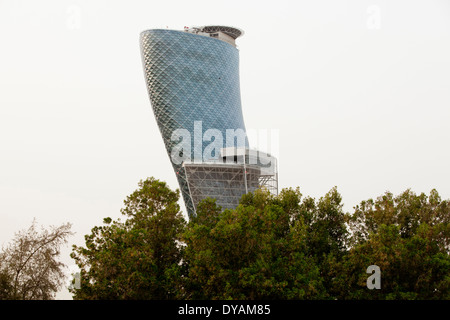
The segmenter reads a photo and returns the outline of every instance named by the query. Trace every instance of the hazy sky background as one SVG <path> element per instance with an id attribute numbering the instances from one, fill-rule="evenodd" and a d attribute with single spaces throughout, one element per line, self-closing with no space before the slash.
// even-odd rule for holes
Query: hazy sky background
<path id="1" fill-rule="evenodd" d="M 0 0 L 0 245 L 9 242 L 16 231 L 29 227 L 34 217 L 45 226 L 71 222 L 76 235 L 69 239 L 69 244 L 83 245 L 83 237 L 106 217 L 118 218 L 126 196 L 136 189 L 139 180 L 151 176 L 166 181 L 172 189 L 178 186 L 154 118 L 147 93 L 139 48 L 140 31 L 155 28 L 181 29 L 185 26 L 220 24 L 242 28 L 246 34 L 237 40 L 240 53 L 241 94 L 244 119 L 248 129 L 279 130 L 279 188 L 300 186 L 302 194 L 319 198 L 336 185 L 348 212 L 362 200 L 379 196 L 388 190 L 396 194 L 410 188 L 418 194 L 436 188 L 444 200 L 450 198 L 450 0 L 386 0 L 234 1 L 134 1 Z M 63 261 L 69 265 L 75 265 L 68 255 L 71 250 L 68 245 L 63 252 Z M 64 292 L 57 296 L 65 299 L 71 296 Z"/>

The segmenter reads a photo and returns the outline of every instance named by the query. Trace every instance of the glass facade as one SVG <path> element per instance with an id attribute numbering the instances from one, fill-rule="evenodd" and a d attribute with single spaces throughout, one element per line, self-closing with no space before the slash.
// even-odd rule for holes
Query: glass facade
<path id="1" fill-rule="evenodd" d="M 223 147 L 248 147 L 248 140 L 233 139 L 230 146 L 225 139 L 227 129 L 237 130 L 241 128 L 245 134 L 245 128 L 241 106 L 239 71 L 239 51 L 234 45 L 213 37 L 182 31 L 159 29 L 153 29 L 142 32 L 140 38 L 141 52 L 146 82 L 151 103 L 167 152 L 172 163 L 189 216 L 195 213 L 195 208 L 187 179 L 185 166 L 181 163 L 174 162 L 171 156 L 172 152 L 178 143 L 177 139 L 172 140 L 174 131 L 178 129 L 186 129 L 190 134 L 191 144 L 191 159 L 195 159 L 196 153 L 196 141 L 200 141 L 201 155 L 210 141 L 203 141 L 204 133 L 209 129 L 214 129 L 223 135 Z M 215 184 L 216 188 L 220 189 L 224 182 L 220 178 Z M 235 196 L 239 199 L 242 194 L 242 185 Z M 203 171 L 197 166 L 195 172 L 199 174 Z M 200 131 L 196 126 L 201 120 L 201 127 Z M 213 184 L 209 180 L 208 185 Z"/>

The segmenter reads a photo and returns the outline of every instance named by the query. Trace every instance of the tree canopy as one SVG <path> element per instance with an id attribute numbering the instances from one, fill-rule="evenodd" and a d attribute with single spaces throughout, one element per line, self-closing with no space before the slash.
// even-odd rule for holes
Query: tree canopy
<path id="1" fill-rule="evenodd" d="M 127 219 L 114 221 L 110 218 L 104 218 L 104 226 L 94 227 L 91 234 L 85 236 L 86 247 L 74 246 L 71 256 L 76 262 L 80 269 L 80 289 L 74 288 L 70 289 L 74 294 L 74 299 L 171 299 L 178 297 L 181 289 L 179 279 L 182 274 L 182 267 L 180 263 L 182 256 L 182 248 L 179 244 L 179 237 L 185 223 L 177 203 L 179 199 L 179 192 L 170 190 L 164 182 L 151 178 L 139 183 L 139 189 L 134 192 L 124 201 L 125 207 L 121 212 Z"/>
<path id="2" fill-rule="evenodd" d="M 355 209 L 354 214 L 349 217 L 349 228 L 352 233 L 352 245 L 341 263 L 337 267 L 339 273 L 334 281 L 339 289 L 337 298 L 360 299 L 450 299 L 450 260 L 449 256 L 450 248 L 449 244 L 450 236 L 450 201 L 443 201 L 436 190 L 432 190 L 429 196 L 423 194 L 417 195 L 409 189 L 395 198 L 389 191 L 375 200 L 362 201 Z M 364 289 L 366 275 L 360 271 L 370 264 L 379 266 L 382 271 L 382 285 L 381 290 L 368 291 Z"/>
<path id="3" fill-rule="evenodd" d="M 344 213 L 342 199 L 336 187 L 320 198 L 303 197 L 299 189 L 287 188 L 275 196 L 264 190 L 258 190 L 243 196 L 237 209 L 222 210 L 213 199 L 205 199 L 196 207 L 196 216 L 185 222 L 178 205 L 179 191 L 172 191 L 165 183 L 153 178 L 139 182 L 139 189 L 126 198 L 122 212 L 126 221 L 105 219 L 103 225 L 92 229 L 92 233 L 86 236 L 86 247 L 74 247 L 72 255 L 81 270 L 81 289 L 72 289 L 75 299 L 450 299 L 450 201 L 441 199 L 436 190 L 432 190 L 429 196 L 408 190 L 396 197 L 388 192 L 378 198 L 363 201 L 350 213 Z M 367 287 L 367 267 L 377 265 L 381 271 L 381 288 L 372 290 Z"/>

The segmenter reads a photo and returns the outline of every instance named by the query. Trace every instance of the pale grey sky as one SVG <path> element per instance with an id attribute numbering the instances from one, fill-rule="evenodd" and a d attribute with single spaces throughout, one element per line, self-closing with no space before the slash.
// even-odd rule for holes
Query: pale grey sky
<path id="1" fill-rule="evenodd" d="M 444 199 L 450 198 L 450 0 L 362 0 L 258 1 L 244 0 L 212 1 L 0 0 L 0 245 L 9 241 L 17 230 L 28 227 L 34 217 L 43 225 L 71 222 L 76 233 L 70 240 L 70 244 L 83 244 L 83 236 L 107 216 L 117 218 L 124 199 L 135 189 L 139 180 L 151 176 L 166 181 L 173 189 L 178 187 L 152 112 L 145 85 L 139 49 L 139 33 L 146 29 L 158 28 L 181 29 L 185 26 L 220 24 L 234 26 L 245 30 L 245 35 L 239 39 L 242 105 L 247 129 L 279 129 L 279 187 L 300 187 L 303 194 L 319 198 L 336 185 L 348 211 L 362 200 L 378 196 L 388 190 L 396 194 L 410 188 L 418 194 L 436 188 Z M 64 253 L 64 262 L 72 265 L 69 246 Z M 64 299 L 71 296 L 63 292 L 57 296 Z"/>

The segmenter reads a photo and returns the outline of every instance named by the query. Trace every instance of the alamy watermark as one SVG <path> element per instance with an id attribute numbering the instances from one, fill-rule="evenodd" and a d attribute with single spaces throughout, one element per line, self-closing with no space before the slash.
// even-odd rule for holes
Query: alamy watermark
<path id="1" fill-rule="evenodd" d="M 366 9 L 366 13 L 368 14 L 366 22 L 366 25 L 369 30 L 377 30 L 381 29 L 381 10 L 380 6 L 376 5 L 371 5 Z"/>
<path id="2" fill-rule="evenodd" d="M 70 265 L 65 273 L 65 278 L 66 280 L 65 285 L 67 289 L 81 289 L 80 271 L 79 267 L 76 265 Z"/>
<path id="3" fill-rule="evenodd" d="M 183 128 L 176 129 L 172 132 L 171 141 L 175 143 L 171 150 L 170 158 L 174 164 L 181 164 L 185 162 L 202 163 L 217 160 L 223 148 L 237 148 L 235 149 L 247 148 L 248 140 L 257 141 L 257 149 L 252 148 L 248 148 L 249 157 L 248 158 L 249 164 L 260 164 L 270 166 L 274 165 L 272 156 L 278 157 L 279 145 L 279 129 L 262 129 L 256 130 L 230 129 L 222 130 L 210 128 L 203 132 L 203 125 L 202 121 L 194 121 L 193 131 Z M 231 163 L 234 161 L 233 154 L 228 154 L 229 156 L 223 155 L 227 163 Z"/>
<path id="4" fill-rule="evenodd" d="M 81 8 L 77 5 L 72 5 L 68 7 L 67 6 L 66 12 L 67 16 L 66 17 L 66 27 L 70 30 L 77 30 L 81 29 L 82 23 L 82 12 Z"/>
<path id="5" fill-rule="evenodd" d="M 371 290 L 376 289 L 381 289 L 381 272 L 380 268 L 376 265 L 371 265 L 366 269 L 366 273 L 371 274 L 372 275 L 368 277 L 366 282 L 367 288 Z"/>

